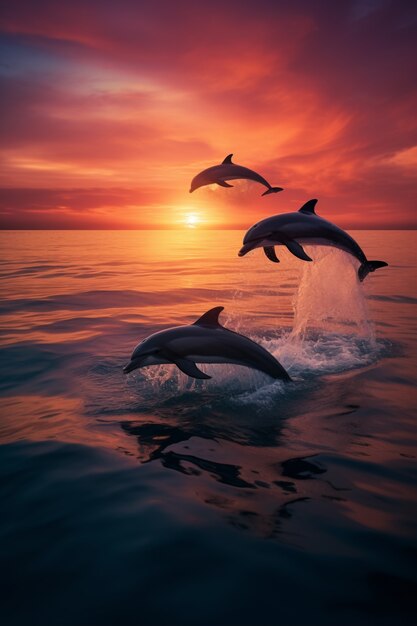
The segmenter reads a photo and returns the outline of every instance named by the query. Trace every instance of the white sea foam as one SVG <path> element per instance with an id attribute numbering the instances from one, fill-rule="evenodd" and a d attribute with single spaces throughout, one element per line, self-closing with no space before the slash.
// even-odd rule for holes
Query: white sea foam
<path id="1" fill-rule="evenodd" d="M 385 349 L 384 342 L 376 340 L 373 325 L 370 319 L 363 285 L 357 279 L 357 262 L 351 256 L 337 250 L 317 247 L 308 251 L 314 258 L 314 263 L 304 263 L 301 268 L 300 282 L 293 299 L 294 321 L 292 331 L 277 329 L 276 333 L 267 337 L 261 332 L 246 333 L 241 319 L 238 330 L 257 341 L 273 354 L 287 370 L 295 382 L 291 384 L 271 380 L 268 376 L 248 368 L 231 365 L 199 365 L 200 369 L 213 377 L 203 381 L 191 379 L 183 374 L 174 366 L 162 366 L 140 370 L 142 375 L 155 394 L 169 395 L 201 390 L 218 394 L 226 394 L 238 402 L 268 403 L 277 395 L 294 391 L 296 385 L 300 388 L 314 384 L 320 377 L 371 365 Z"/>

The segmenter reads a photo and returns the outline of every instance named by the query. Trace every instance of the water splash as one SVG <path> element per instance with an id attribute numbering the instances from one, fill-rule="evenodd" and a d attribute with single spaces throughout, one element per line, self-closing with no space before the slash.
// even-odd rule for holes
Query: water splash
<path id="1" fill-rule="evenodd" d="M 324 375 L 335 374 L 367 366 L 375 362 L 380 355 L 386 351 L 386 342 L 376 340 L 373 324 L 370 320 L 363 284 L 357 279 L 357 261 L 347 254 L 331 248 L 311 247 L 309 251 L 315 263 L 303 263 L 300 268 L 301 272 L 299 285 L 293 298 L 294 321 L 292 330 L 278 329 L 267 337 L 259 331 L 249 333 L 245 331 L 243 319 L 234 320 L 233 327 L 236 331 L 248 334 L 272 353 L 288 371 L 301 390 Z M 261 373 L 247 368 L 230 365 L 200 365 L 202 370 L 211 376 L 212 380 L 202 381 L 188 378 L 174 366 L 160 366 L 143 370 L 139 375 L 145 379 L 153 394 L 171 395 L 203 391 L 217 395 L 232 396 L 240 402 L 252 402 L 256 404 L 269 402 L 278 395 L 294 391 L 294 386 L 275 381 Z"/>
<path id="2" fill-rule="evenodd" d="M 350 255 L 337 249 L 314 246 L 308 249 L 314 259 L 314 263 L 303 263 L 301 277 L 298 289 L 293 298 L 294 322 L 292 337 L 304 338 L 309 331 L 319 329 L 324 331 L 339 332 L 345 332 L 348 328 L 354 333 L 366 337 L 370 342 L 375 340 L 373 325 L 370 321 L 363 284 L 357 279 L 357 268 L 358 262 Z"/>
<path id="3" fill-rule="evenodd" d="M 363 284 L 357 279 L 357 261 L 346 253 L 332 248 L 318 247 L 310 247 L 309 252 L 314 259 L 314 263 L 304 263 L 301 268 L 299 286 L 293 298 L 294 323 L 292 331 L 277 340 L 271 340 L 263 344 L 283 363 L 293 377 L 299 377 L 304 380 L 321 375 L 334 374 L 372 364 L 385 348 L 385 344 L 376 340 L 373 323 L 371 322 Z"/>

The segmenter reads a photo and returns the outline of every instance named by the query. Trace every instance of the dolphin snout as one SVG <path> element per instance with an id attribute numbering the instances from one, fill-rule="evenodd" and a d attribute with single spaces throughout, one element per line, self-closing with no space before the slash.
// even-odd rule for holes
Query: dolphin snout
<path id="1" fill-rule="evenodd" d="M 142 359 L 133 359 L 123 367 L 123 373 L 127 374 L 131 372 L 140 367 Z"/>
<path id="2" fill-rule="evenodd" d="M 243 245 L 239 251 L 238 254 L 239 257 L 242 257 L 252 250 L 256 247 L 258 242 L 248 242 Z"/>

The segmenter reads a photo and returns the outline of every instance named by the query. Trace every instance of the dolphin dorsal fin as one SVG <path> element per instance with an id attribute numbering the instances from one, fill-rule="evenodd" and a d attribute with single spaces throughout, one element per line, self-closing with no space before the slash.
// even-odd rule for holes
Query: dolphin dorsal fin
<path id="1" fill-rule="evenodd" d="M 233 164 L 232 161 L 233 153 L 228 155 L 227 155 L 223 161 L 222 160 L 222 164 Z"/>
<path id="2" fill-rule="evenodd" d="M 315 206 L 318 200 L 316 199 L 312 199 L 307 202 L 297 211 L 307 215 L 316 215 L 315 210 Z"/>
<path id="3" fill-rule="evenodd" d="M 222 327 L 218 320 L 220 314 L 224 309 L 223 305 L 217 307 L 213 308 L 208 311 L 201 316 L 194 324 L 195 325 L 214 327 Z"/>

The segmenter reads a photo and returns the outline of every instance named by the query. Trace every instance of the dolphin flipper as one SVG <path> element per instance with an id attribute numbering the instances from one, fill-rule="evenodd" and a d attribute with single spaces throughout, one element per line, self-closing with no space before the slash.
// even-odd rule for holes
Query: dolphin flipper
<path id="1" fill-rule="evenodd" d="M 193 378 L 200 379 L 210 379 L 211 377 L 203 372 L 196 366 L 195 362 L 189 359 L 181 357 L 174 357 L 172 360 L 179 369 L 184 373 L 189 376 Z"/>
<path id="2" fill-rule="evenodd" d="M 215 182 L 219 185 L 219 186 L 229 188 L 233 187 L 233 186 L 224 181 L 221 181 L 219 180 Z"/>
<path id="3" fill-rule="evenodd" d="M 306 253 L 303 248 L 299 243 L 294 240 L 289 239 L 284 242 L 283 242 L 291 253 L 295 256 L 302 260 L 307 261 L 312 261 L 312 260 Z"/>
<path id="4" fill-rule="evenodd" d="M 163 357 L 175 364 L 182 372 L 191 377 L 199 379 L 210 379 L 211 377 L 200 370 L 196 365 L 194 361 L 186 357 L 182 357 L 175 352 L 168 348 L 164 348 L 164 349 L 160 351 Z"/>
<path id="5" fill-rule="evenodd" d="M 280 262 L 277 256 L 276 257 L 275 248 L 272 246 L 267 246 L 263 248 L 263 249 L 266 256 L 269 260 L 275 263 L 279 263 Z"/>

